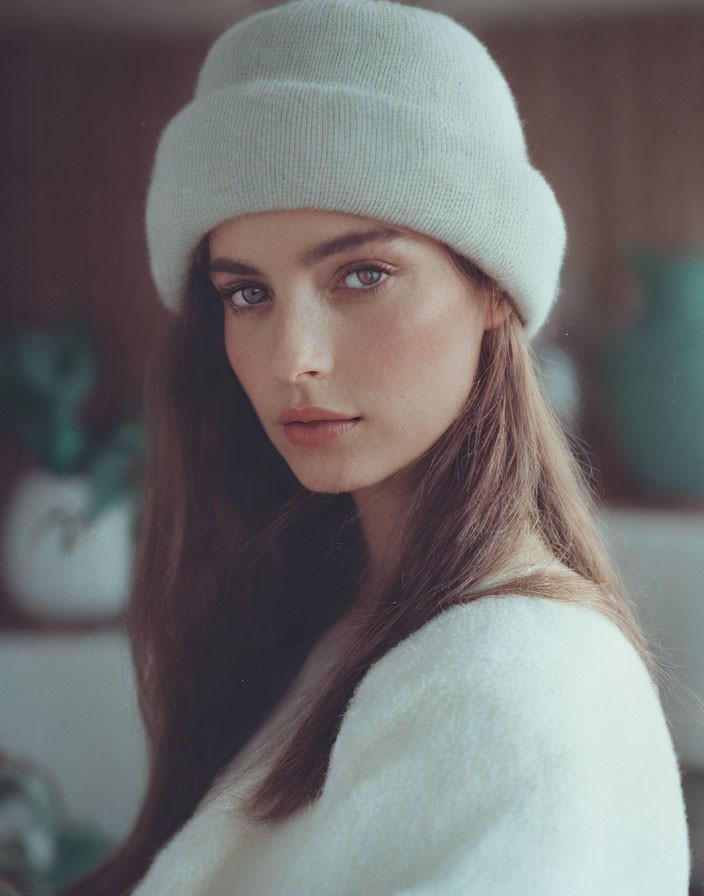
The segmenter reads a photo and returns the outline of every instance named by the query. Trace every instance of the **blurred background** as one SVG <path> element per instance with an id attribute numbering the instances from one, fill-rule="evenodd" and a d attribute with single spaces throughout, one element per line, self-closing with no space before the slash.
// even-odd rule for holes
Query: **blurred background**
<path id="1" fill-rule="evenodd" d="M 6 0 L 0 13 L 3 203 L 1 230 L 3 286 L 0 326 L 0 741 L 0 864 L 8 880 L 23 881 L 33 894 L 47 893 L 88 867 L 125 835 L 137 811 L 146 775 L 145 754 L 122 618 L 129 587 L 143 445 L 140 390 L 145 365 L 167 320 L 149 277 L 143 221 L 146 190 L 158 137 L 169 118 L 190 98 L 207 47 L 226 26 L 273 3 L 170 0 Z M 515 92 L 532 160 L 551 184 L 567 219 L 568 245 L 560 299 L 533 344 L 540 375 L 583 463 L 592 469 L 604 505 L 601 520 L 610 548 L 633 595 L 646 633 L 668 658 L 678 682 L 664 697 L 683 771 L 694 861 L 691 893 L 704 893 L 704 606 L 704 0 L 427 0 L 419 5 L 438 9 L 461 21 L 487 45 Z"/>

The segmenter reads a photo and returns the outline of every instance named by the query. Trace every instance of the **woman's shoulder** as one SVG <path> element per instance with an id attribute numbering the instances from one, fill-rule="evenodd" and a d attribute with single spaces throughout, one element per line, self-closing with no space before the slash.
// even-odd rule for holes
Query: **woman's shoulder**
<path id="1" fill-rule="evenodd" d="M 642 749 L 643 743 L 669 760 L 673 774 L 678 773 L 672 742 L 657 690 L 644 663 L 629 639 L 608 616 L 594 606 L 516 594 L 485 596 L 442 611 L 378 660 L 363 678 L 348 705 L 335 748 L 338 753 L 374 748 L 375 740 L 397 734 L 401 739 L 411 727 L 428 723 L 430 707 L 435 707 L 433 724 L 424 728 L 427 738 L 441 741 L 450 725 L 453 738 L 473 738 L 477 733 L 497 748 L 511 749 L 550 739 L 555 749 L 570 753 L 607 749 L 618 741 L 619 752 Z"/>
<path id="2" fill-rule="evenodd" d="M 358 687 L 355 697 L 382 700 L 406 688 L 417 692 L 438 687 L 463 691 L 471 682 L 474 694 L 480 681 L 496 690 L 505 682 L 541 691 L 542 685 L 551 682 L 550 695 L 553 699 L 561 681 L 585 685 L 590 681 L 599 686 L 611 678 L 634 680 L 657 699 L 657 692 L 643 661 L 631 642 L 612 619 L 601 609 L 571 600 L 557 600 L 511 593 L 486 596 L 455 605 L 441 611 L 428 622 L 403 640 L 375 663 Z"/>
<path id="3" fill-rule="evenodd" d="M 657 692 L 637 651 L 615 623 L 595 607 L 515 594 L 483 597 L 445 610 L 393 648 L 370 669 L 350 701 L 333 750 L 316 816 L 319 831 L 344 831 L 358 854 L 383 852 L 397 884 L 384 881 L 364 892 L 423 893 L 685 893 L 690 865 L 686 818 L 677 760 Z M 425 880 L 432 867 L 434 886 L 413 888 L 398 881 Z"/>
<path id="4" fill-rule="evenodd" d="M 382 657 L 368 672 L 351 699 L 333 751 L 321 803 L 326 824 L 344 813 L 346 830 L 355 818 L 378 837 L 385 824 L 404 825 L 404 843 L 416 838 L 420 854 L 429 832 L 413 818 L 415 807 L 432 805 L 432 829 L 445 850 L 454 843 L 462 887 L 441 892 L 569 892 L 648 893 L 685 892 L 689 865 L 687 826 L 677 758 L 656 689 L 639 654 L 614 622 L 594 607 L 514 594 L 483 597 L 445 610 Z M 512 880 L 503 889 L 495 883 L 508 874 Z M 513 869 L 504 864 L 507 853 L 518 863 Z"/>

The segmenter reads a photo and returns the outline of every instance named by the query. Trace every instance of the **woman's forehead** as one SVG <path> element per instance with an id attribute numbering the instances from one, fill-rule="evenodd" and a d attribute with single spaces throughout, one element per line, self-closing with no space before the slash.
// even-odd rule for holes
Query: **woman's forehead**
<path id="1" fill-rule="evenodd" d="M 423 235 L 405 226 L 381 219 L 332 210 L 303 208 L 304 209 L 279 209 L 248 213 L 223 220 L 209 231 L 211 236 L 227 230 L 243 232 L 255 229 L 277 228 L 284 229 L 288 227 L 296 231 L 302 226 L 310 228 L 317 227 L 371 227 L 386 228 L 391 227 L 409 236 L 417 236 L 420 240 Z"/>
<path id="2" fill-rule="evenodd" d="M 258 251 L 274 245 L 279 250 L 284 244 L 294 246 L 304 265 L 309 266 L 322 260 L 337 251 L 343 251 L 375 241 L 391 242 L 396 241 L 409 245 L 424 245 L 437 249 L 440 245 L 436 239 L 395 223 L 348 213 L 314 209 L 278 210 L 252 213 L 224 220 L 210 231 L 207 240 L 212 256 L 233 246 L 246 247 Z"/>

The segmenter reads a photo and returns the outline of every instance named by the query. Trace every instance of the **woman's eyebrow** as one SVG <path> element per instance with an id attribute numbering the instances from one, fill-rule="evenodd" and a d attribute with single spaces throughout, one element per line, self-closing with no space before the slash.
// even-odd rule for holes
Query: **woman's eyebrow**
<path id="1" fill-rule="evenodd" d="M 304 252 L 299 261 L 302 266 L 309 267 L 331 256 L 365 244 L 372 241 L 389 241 L 399 239 L 412 240 L 411 236 L 406 232 L 391 228 L 362 231 L 352 231 L 318 245 Z M 258 269 L 249 265 L 223 257 L 216 259 L 209 264 L 209 273 L 219 272 L 237 274 L 248 276 L 264 276 Z"/>

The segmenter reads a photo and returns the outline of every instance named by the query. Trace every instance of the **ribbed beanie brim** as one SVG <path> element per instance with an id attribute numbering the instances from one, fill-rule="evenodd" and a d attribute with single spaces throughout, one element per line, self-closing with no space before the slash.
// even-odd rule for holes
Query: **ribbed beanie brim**
<path id="1" fill-rule="evenodd" d="M 152 273 L 161 299 L 175 311 L 181 307 L 194 250 L 205 235 L 221 221 L 247 213 L 284 209 L 315 208 L 372 217 L 431 236 L 472 260 L 512 296 L 525 322 L 526 336 L 530 340 L 544 322 L 557 294 L 566 238 L 564 220 L 552 189 L 530 161 L 514 97 L 502 74 L 481 42 L 448 15 L 387 0 L 297 0 L 254 14 L 229 29 L 212 45 L 200 73 L 194 99 L 171 120 L 159 142 L 147 202 L 147 235 Z"/>

